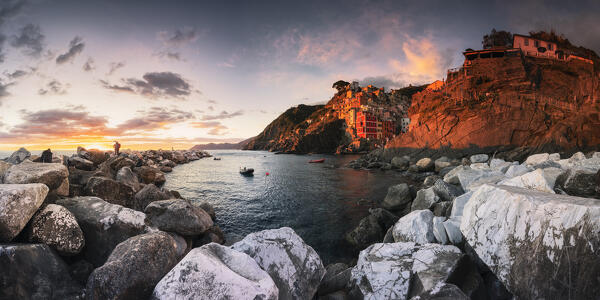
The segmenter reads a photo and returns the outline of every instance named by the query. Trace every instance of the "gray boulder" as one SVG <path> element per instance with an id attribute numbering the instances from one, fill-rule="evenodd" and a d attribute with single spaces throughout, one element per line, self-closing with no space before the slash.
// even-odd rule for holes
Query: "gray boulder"
<path id="1" fill-rule="evenodd" d="M 442 282 L 438 282 L 432 289 L 425 291 L 420 294 L 416 296 L 411 298 L 411 300 L 467 300 L 471 299 L 461 289 L 455 285 L 447 283 Z"/>
<path id="2" fill-rule="evenodd" d="M 86 196 L 93 196 L 98 197 L 110 203 L 116 204 L 127 207 L 133 207 L 133 200 L 135 193 L 132 187 L 123 183 L 114 180 L 106 177 L 90 177 L 85 187 L 85 192 Z"/>
<path id="3" fill-rule="evenodd" d="M 445 227 L 444 228 L 443 222 L 447 219 L 444 217 L 434 217 L 432 222 L 433 228 L 433 233 L 438 243 L 443 244 L 448 244 L 448 238 Z"/>
<path id="4" fill-rule="evenodd" d="M 83 234 L 75 218 L 71 212 L 62 206 L 54 204 L 48 204 L 37 212 L 30 221 L 27 232 L 27 237 L 30 242 L 37 242 L 46 244 L 62 255 L 74 255 L 80 253 L 86 243 Z"/>
<path id="5" fill-rule="evenodd" d="M 68 267 L 59 256 L 46 245 L 42 244 L 2 244 L 0 248 L 0 299 L 54 299 L 58 300 L 69 299 L 83 299 L 84 294 L 83 287 L 70 276 Z"/>
<path id="6" fill-rule="evenodd" d="M 477 155 L 472 155 L 470 158 L 470 162 L 473 163 L 484 163 L 488 161 L 489 157 L 487 154 L 475 154 Z"/>
<path id="7" fill-rule="evenodd" d="M 435 243 L 436 241 L 435 236 L 433 233 L 433 213 L 429 210 L 416 210 L 404 216 L 397 221 L 393 228 L 393 232 L 394 241 L 399 242 L 413 242 L 418 244 Z"/>
<path id="8" fill-rule="evenodd" d="M 8 163 L 13 164 L 19 164 L 24 161 L 30 157 L 31 157 L 31 153 L 27 150 L 25 148 L 21 147 L 21 148 L 11 154 L 11 155 L 7 160 Z"/>
<path id="9" fill-rule="evenodd" d="M 43 184 L 38 183 L 34 184 L 0 184 L 0 242 L 9 242 L 21 232 L 31 218 L 42 204 L 49 190 L 47 186 Z"/>
<path id="10" fill-rule="evenodd" d="M 600 294 L 600 262 L 597 251 L 600 247 L 600 202 L 596 200 L 548 193 L 516 187 L 493 185 L 484 185 L 475 192 L 465 206 L 460 227 L 467 243 L 514 296 L 521 299 L 594 299 Z"/>
<path id="11" fill-rule="evenodd" d="M 4 176 L 4 183 L 12 184 L 42 183 L 48 186 L 50 193 L 54 193 L 60 196 L 68 196 L 68 170 L 64 165 L 57 163 L 43 163 L 23 162 L 8 169 Z"/>
<path id="12" fill-rule="evenodd" d="M 440 179 L 441 180 L 437 180 L 433 186 L 433 189 L 437 195 L 441 198 L 442 201 L 452 201 L 457 197 L 463 194 L 464 193 L 463 189 L 459 186 L 454 185 L 447 183 Z"/>
<path id="13" fill-rule="evenodd" d="M 423 158 L 417 161 L 415 165 L 417 169 L 418 172 L 422 172 L 433 171 L 435 167 L 435 165 L 434 161 L 430 158 L 426 158 L 428 157 L 424 158 Z"/>
<path id="14" fill-rule="evenodd" d="M 169 234 L 162 232 L 154 232 L 134 236 L 118 244 L 108 258 L 105 264 L 93 271 L 88 280 L 86 290 L 86 299 L 148 299 L 151 295 L 155 286 L 177 263 L 179 259 L 176 242 Z"/>
<path id="15" fill-rule="evenodd" d="M 325 295 L 333 293 L 337 291 L 344 290 L 350 281 L 351 273 L 352 268 L 347 265 L 343 263 L 334 263 L 336 264 L 331 264 L 326 267 L 326 272 L 324 276 L 318 289 L 319 298 L 321 298 Z"/>
<path id="16" fill-rule="evenodd" d="M 131 187 L 136 194 L 141 188 L 140 183 L 136 174 L 132 171 L 130 167 L 123 167 L 117 172 L 116 177 L 116 181 L 122 183 Z"/>
<path id="17" fill-rule="evenodd" d="M 151 202 L 144 210 L 147 216 L 146 221 L 152 226 L 164 231 L 173 232 L 186 236 L 197 235 L 201 234 L 213 226 L 213 222 L 210 216 L 201 208 L 193 205 L 186 200 L 178 199 L 171 199 L 169 200 L 162 200 Z"/>
<path id="18" fill-rule="evenodd" d="M 285 227 L 279 229 L 265 230 L 247 235 L 243 240 L 232 245 L 232 249 L 246 253 L 256 261 L 262 269 L 266 271 L 273 279 L 279 290 L 279 299 L 312 299 L 316 292 L 322 279 L 325 274 L 325 269 L 320 258 L 313 248 L 307 245 L 291 228 Z"/>
<path id="19" fill-rule="evenodd" d="M 401 183 L 390 187 L 388 190 L 387 194 L 382 203 L 381 206 L 386 209 L 391 210 L 403 210 L 410 206 L 412 200 L 412 196 L 410 191 L 410 187 L 405 183 Z"/>
<path id="20" fill-rule="evenodd" d="M 77 156 L 74 156 L 68 159 L 68 163 L 69 165 L 74 167 L 77 169 L 83 170 L 90 171 L 94 169 L 94 163 L 91 161 L 81 157 Z"/>
<path id="21" fill-rule="evenodd" d="M 436 203 L 441 200 L 435 192 L 433 186 L 426 189 L 422 189 L 417 192 L 416 196 L 411 205 L 411 211 L 429 209 Z"/>
<path id="22" fill-rule="evenodd" d="M 170 271 L 161 279 L 154 289 L 151 299 L 204 299 L 208 300 L 217 299 L 246 299 L 251 300 L 256 299 L 273 300 L 278 299 L 278 289 L 271 277 L 248 255 L 217 244 L 212 243 L 192 250 Z"/>
<path id="23" fill-rule="evenodd" d="M 524 165 L 511 165 L 507 170 L 505 173 L 506 177 L 510 178 L 522 175 L 531 171 L 533 170 Z"/>
<path id="24" fill-rule="evenodd" d="M 391 163 L 392 168 L 404 170 L 404 169 L 408 168 L 410 162 L 410 158 L 398 156 L 392 158 Z"/>
<path id="25" fill-rule="evenodd" d="M 83 250 L 83 257 L 92 264 L 97 267 L 102 265 L 116 246 L 130 237 L 144 233 L 149 229 L 145 224 L 146 214 L 118 205 L 109 203 L 97 197 L 76 197 L 57 200 L 57 204 L 61 205 L 68 209 L 75 217 L 84 234 L 86 245 Z"/>
<path id="26" fill-rule="evenodd" d="M 387 230 L 393 226 L 398 219 L 398 217 L 383 209 L 378 208 L 376 209 L 371 209 L 369 215 L 361 220 L 358 226 L 348 233 L 346 235 L 346 240 L 351 244 L 360 249 L 363 249 L 372 244 L 381 241 L 384 237 Z"/>
<path id="27" fill-rule="evenodd" d="M 146 166 L 141 166 L 143 167 L 138 167 L 134 168 L 134 172 L 135 172 L 139 175 L 140 181 L 146 184 L 154 184 L 158 186 L 162 186 L 166 180 L 164 174 L 158 169 L 152 167 Z"/>
<path id="28" fill-rule="evenodd" d="M 148 184 L 134 195 L 134 202 L 132 208 L 140 211 L 144 211 L 147 206 L 151 203 L 155 201 L 163 200 L 167 200 L 173 198 L 172 194 L 167 190 L 163 188 L 158 187 L 153 184 Z"/>
<path id="29" fill-rule="evenodd" d="M 437 172 L 439 172 L 443 169 L 452 166 L 452 164 L 451 160 L 447 157 L 443 156 L 435 160 L 434 164 L 436 173 Z"/>
<path id="30" fill-rule="evenodd" d="M 1 182 L 2 184 L 4 175 L 6 172 L 12 165 L 8 163 L 1 160 L 0 161 L 0 184 Z"/>
<path id="31" fill-rule="evenodd" d="M 556 178 L 555 186 L 559 189 L 570 195 L 575 196 L 600 199 L 600 187 L 597 181 L 597 173 L 584 169 L 570 169 L 565 172 Z"/>

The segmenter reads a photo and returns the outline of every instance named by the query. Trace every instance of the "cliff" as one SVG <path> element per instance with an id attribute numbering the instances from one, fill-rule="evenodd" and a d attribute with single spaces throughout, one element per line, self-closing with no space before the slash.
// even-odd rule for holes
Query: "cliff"
<path id="1" fill-rule="evenodd" d="M 519 55 L 474 60 L 468 69 L 462 68 L 453 72 L 449 72 L 447 82 L 437 90 L 425 90 L 414 95 L 408 114 L 411 121 L 408 133 L 399 135 L 386 144 L 386 148 L 433 148 L 448 147 L 456 149 L 473 147 L 518 146 L 537 148 L 552 145 L 562 149 L 582 149 L 600 145 L 600 77 L 594 70 L 594 65 L 576 60 L 566 61 L 529 57 Z"/>
<path id="2" fill-rule="evenodd" d="M 199 150 L 227 150 L 231 149 L 232 150 L 239 150 L 244 148 L 252 138 L 241 141 L 241 142 L 237 143 L 212 143 L 202 144 L 196 145 L 189 149 L 192 151 Z"/>

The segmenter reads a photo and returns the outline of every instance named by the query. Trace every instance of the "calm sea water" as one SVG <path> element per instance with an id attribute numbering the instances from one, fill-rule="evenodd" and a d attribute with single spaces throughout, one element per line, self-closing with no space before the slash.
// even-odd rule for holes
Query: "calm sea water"
<path id="1" fill-rule="evenodd" d="M 368 209 L 373 206 L 374 201 L 384 199 L 388 186 L 406 181 L 399 173 L 393 172 L 355 170 L 342 167 L 357 156 L 307 155 L 277 155 L 268 152 L 256 151 L 217 150 L 208 152 L 223 160 L 204 159 L 176 167 L 173 172 L 167 175 L 166 187 L 180 192 L 184 197 L 193 201 L 207 201 L 215 207 L 218 224 L 228 237 L 237 236 L 242 237 L 251 232 L 287 226 L 292 228 L 310 245 L 318 252 L 325 263 L 348 261 L 356 256 L 357 252 L 344 242 L 344 234 L 354 228 L 364 216 L 368 215 Z M 244 177 L 238 173 L 240 165 L 255 168 L 255 177 Z M 309 159 L 326 158 L 325 164 L 308 164 Z"/>

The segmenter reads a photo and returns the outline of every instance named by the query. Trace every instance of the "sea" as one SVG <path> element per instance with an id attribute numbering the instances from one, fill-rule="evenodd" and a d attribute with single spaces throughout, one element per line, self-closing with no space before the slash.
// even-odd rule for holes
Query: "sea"
<path id="1" fill-rule="evenodd" d="M 369 209 L 376 207 L 378 202 L 383 200 L 390 186 L 404 182 L 411 184 L 410 179 L 395 171 L 369 170 L 356 170 L 346 167 L 347 163 L 359 157 L 355 155 L 305 155 L 277 154 L 265 151 L 211 150 L 210 154 L 221 159 L 206 158 L 173 168 L 173 172 L 166 175 L 166 188 L 179 191 L 183 197 L 197 203 L 208 202 L 215 208 L 218 224 L 229 241 L 236 241 L 253 232 L 289 226 L 309 245 L 317 251 L 325 264 L 340 262 L 349 262 L 357 257 L 358 251 L 345 242 L 344 235 L 358 225 L 360 220 L 369 214 Z M 254 176 L 250 177 L 239 174 L 239 167 L 255 168 Z M 55 155 L 71 155 L 76 151 L 53 151 Z M 324 163 L 308 163 L 309 161 L 322 158 L 326 159 Z M 7 157 L 12 153 L 2 151 L 0 158 Z M 32 151 L 32 154 L 39 155 L 42 151 Z"/>

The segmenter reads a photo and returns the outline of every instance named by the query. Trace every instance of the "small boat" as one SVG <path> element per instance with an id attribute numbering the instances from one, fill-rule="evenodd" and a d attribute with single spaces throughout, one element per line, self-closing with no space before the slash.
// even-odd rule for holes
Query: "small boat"
<path id="1" fill-rule="evenodd" d="M 239 172 L 241 172 L 239 173 L 245 176 L 253 176 L 254 169 L 253 168 L 249 168 L 243 167 L 244 168 L 240 168 Z"/>
<path id="2" fill-rule="evenodd" d="M 221 160 L 221 158 L 215 157 L 214 156 L 213 160 Z"/>
<path id="3" fill-rule="evenodd" d="M 324 163 L 325 161 L 324 157 L 323 159 L 311 160 L 310 159 L 309 163 Z"/>

